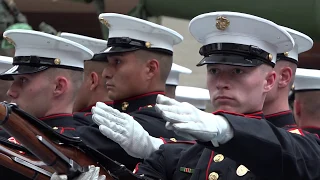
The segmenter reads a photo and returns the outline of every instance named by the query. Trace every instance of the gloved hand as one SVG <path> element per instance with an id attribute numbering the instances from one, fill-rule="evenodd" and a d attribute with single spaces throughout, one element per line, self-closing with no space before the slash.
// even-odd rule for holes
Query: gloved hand
<path id="1" fill-rule="evenodd" d="M 89 169 L 89 171 L 81 174 L 80 176 L 72 180 L 105 180 L 106 178 L 106 176 L 104 175 L 99 176 L 100 167 L 90 166 Z M 51 176 L 50 180 L 68 180 L 67 175 L 59 175 L 56 173 L 55 173 Z"/>
<path id="2" fill-rule="evenodd" d="M 179 135 L 189 139 L 198 140 L 205 142 L 211 141 L 216 148 L 219 144 L 223 144 L 230 140 L 233 136 L 233 131 L 225 118 L 219 115 L 216 115 L 202 111 L 190 104 L 185 102 L 181 103 L 175 100 L 162 95 L 158 95 L 157 99 L 157 103 L 155 107 L 156 111 L 160 113 L 165 120 L 167 121 L 166 126 L 167 129 L 173 130 Z"/>
<path id="3" fill-rule="evenodd" d="M 92 108 L 93 117 L 92 115 L 93 120 L 99 127 L 100 132 L 107 137 L 117 143 L 130 155 L 134 157 L 143 159 L 149 156 L 153 152 L 159 149 L 160 145 L 164 143 L 160 138 L 155 138 L 149 135 L 149 133 L 136 121 L 135 121 L 133 117 L 125 113 L 122 113 L 115 109 L 101 102 L 97 102 L 95 107 Z"/>

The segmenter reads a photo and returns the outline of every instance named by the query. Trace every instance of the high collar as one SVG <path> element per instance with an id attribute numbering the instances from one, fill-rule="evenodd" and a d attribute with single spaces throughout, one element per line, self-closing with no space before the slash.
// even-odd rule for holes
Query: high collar
<path id="1" fill-rule="evenodd" d="M 164 93 L 163 91 L 160 91 L 156 92 L 152 92 L 136 96 L 121 100 L 114 101 L 113 106 L 113 108 L 117 109 L 121 112 L 130 113 L 135 111 L 142 107 L 150 106 L 154 106 L 156 103 L 157 96 L 160 94 L 164 95 Z"/>
<path id="2" fill-rule="evenodd" d="M 288 111 L 282 111 L 277 113 L 271 114 L 265 116 L 267 120 L 273 124 L 274 125 L 278 127 L 282 127 L 290 125 L 294 125 L 296 124 L 294 118 L 294 117 L 291 110 L 286 110 Z"/>
<path id="3" fill-rule="evenodd" d="M 72 127 L 78 124 L 79 123 L 75 121 L 73 117 L 73 114 L 63 113 L 59 114 L 56 114 L 50 115 L 43 117 L 39 118 L 40 120 L 44 122 L 48 125 L 52 127 L 68 127 L 68 126 Z"/>
<path id="4" fill-rule="evenodd" d="M 92 107 L 96 105 L 94 104 L 92 105 L 91 105 L 82 109 L 76 112 L 91 112 Z M 111 106 L 113 105 L 113 101 L 108 101 L 104 102 L 106 105 Z"/>
<path id="5" fill-rule="evenodd" d="M 310 126 L 307 126 L 300 128 L 308 132 L 316 134 L 320 136 L 320 127 Z"/>
<path id="6" fill-rule="evenodd" d="M 234 115 L 247 117 L 248 118 L 260 119 L 264 119 L 265 118 L 263 113 L 262 111 L 258 111 L 256 112 L 243 114 L 232 112 L 220 110 L 213 112 L 213 114 L 220 114 L 222 113 Z"/>

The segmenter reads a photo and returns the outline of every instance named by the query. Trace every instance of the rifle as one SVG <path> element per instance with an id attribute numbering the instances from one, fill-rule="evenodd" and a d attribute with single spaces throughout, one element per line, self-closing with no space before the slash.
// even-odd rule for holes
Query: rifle
<path id="1" fill-rule="evenodd" d="M 5 139 L 1 138 L 0 141 L 0 165 L 1 165 L 14 171 L 30 179 L 39 180 L 49 180 L 51 176 L 54 171 L 53 169 L 47 166 L 33 155 L 26 149 L 24 147 L 10 142 Z"/>
<path id="2" fill-rule="evenodd" d="M 146 179 L 143 177 L 135 175 L 123 165 L 117 162 L 84 144 L 82 141 L 77 138 L 67 136 L 59 133 L 43 122 L 32 116 L 20 109 L 14 104 L 9 104 L 5 102 L 0 103 L 0 126 L 22 144 L 29 151 L 48 166 L 54 169 L 54 171 L 60 174 L 67 174 L 69 179 L 78 176 L 80 173 L 88 171 L 88 165 L 100 166 L 100 175 L 106 175 L 107 179 L 120 179 L 133 180 Z"/>

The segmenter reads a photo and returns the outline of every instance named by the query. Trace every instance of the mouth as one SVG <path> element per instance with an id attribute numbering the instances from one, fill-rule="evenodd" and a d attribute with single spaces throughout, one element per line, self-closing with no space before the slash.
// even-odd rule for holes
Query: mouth
<path id="1" fill-rule="evenodd" d="M 106 84 L 107 89 L 114 88 L 115 86 L 111 84 Z"/>
<path id="2" fill-rule="evenodd" d="M 218 96 L 213 99 L 215 100 L 232 100 L 232 98 L 227 96 Z"/>

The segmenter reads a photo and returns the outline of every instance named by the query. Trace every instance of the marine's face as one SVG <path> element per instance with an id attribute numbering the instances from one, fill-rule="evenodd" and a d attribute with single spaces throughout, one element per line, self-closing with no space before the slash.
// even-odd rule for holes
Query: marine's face
<path id="1" fill-rule="evenodd" d="M 11 103 L 16 103 L 21 109 L 34 116 L 39 118 L 44 116 L 50 106 L 51 92 L 53 87 L 48 79 L 44 75 L 43 77 L 43 72 L 38 72 L 40 73 L 36 73 L 28 75 L 14 75 L 14 79 L 11 86 L 6 94 L 11 98 Z"/>
<path id="2" fill-rule="evenodd" d="M 262 109 L 263 102 L 265 97 L 264 93 L 265 78 L 260 71 L 261 71 L 259 67 L 248 67 L 225 65 L 217 64 L 207 65 L 207 85 L 210 92 L 211 101 L 213 105 L 214 111 L 221 110 L 239 113 L 249 113 L 259 111 Z"/>
<path id="3" fill-rule="evenodd" d="M 129 52 L 125 53 L 119 53 L 115 55 L 108 56 L 108 62 L 104 68 L 103 75 L 106 79 L 106 83 L 108 92 L 108 95 L 111 100 L 119 100 L 127 98 L 134 96 L 139 95 L 144 85 L 143 70 L 143 65 L 141 61 L 137 59 L 133 52 Z"/>

